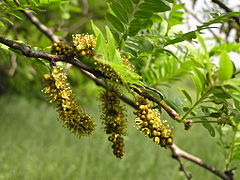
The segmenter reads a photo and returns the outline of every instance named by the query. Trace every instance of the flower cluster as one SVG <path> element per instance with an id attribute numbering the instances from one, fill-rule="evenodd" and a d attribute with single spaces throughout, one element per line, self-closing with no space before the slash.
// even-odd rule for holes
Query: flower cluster
<path id="1" fill-rule="evenodd" d="M 125 57 L 127 56 L 121 56 L 121 58 L 123 62 L 123 64 L 127 66 L 130 71 L 135 72 L 136 72 L 134 65 Z"/>
<path id="2" fill-rule="evenodd" d="M 160 119 L 160 115 L 157 110 L 153 109 L 148 100 L 141 97 L 139 97 L 136 103 L 138 107 L 138 109 L 134 111 L 134 113 L 137 117 L 136 116 L 135 121 L 137 125 L 141 132 L 143 132 L 145 136 L 149 136 L 148 137 L 153 139 L 154 142 L 162 146 L 162 147 L 166 147 L 170 145 L 172 145 L 173 141 L 172 134 L 172 130 L 166 121 Z"/>
<path id="3" fill-rule="evenodd" d="M 93 54 L 94 49 L 96 45 L 96 38 L 94 35 L 82 34 L 74 34 L 76 35 L 72 35 L 72 46 L 67 45 L 63 42 L 61 41 L 52 43 L 52 52 L 57 54 L 60 55 L 72 56 L 75 55 L 83 56 L 87 55 L 92 56 Z"/>
<path id="4" fill-rule="evenodd" d="M 120 101 L 118 97 L 120 94 L 118 87 L 113 85 L 110 85 L 108 89 L 104 91 L 100 94 L 101 108 L 102 114 L 101 119 L 102 119 L 105 126 L 105 130 L 107 134 L 110 134 L 108 140 L 112 142 L 113 143 L 112 147 L 114 155 L 119 158 L 122 158 L 124 154 L 124 146 L 123 139 L 122 135 L 126 135 L 126 120 L 124 117 L 124 108 L 120 105 Z"/>
<path id="5" fill-rule="evenodd" d="M 60 55 L 65 55 L 70 56 L 74 54 L 74 49 L 70 46 L 66 45 L 63 41 L 58 41 L 60 42 L 54 42 L 52 45 L 52 52 L 57 54 Z"/>
<path id="6" fill-rule="evenodd" d="M 65 127 L 75 134 L 76 136 L 80 137 L 83 135 L 90 135 L 93 130 L 94 130 L 95 126 L 89 114 L 85 113 L 78 103 L 74 98 L 72 91 L 68 83 L 67 84 L 67 79 L 66 74 L 62 71 L 64 70 L 55 66 L 52 68 L 52 72 L 51 75 L 44 75 L 43 82 L 44 80 L 44 88 L 42 91 L 49 96 L 50 100 L 50 103 L 57 102 L 57 111 L 59 115 L 60 119 Z"/>
<path id="7" fill-rule="evenodd" d="M 76 34 L 72 36 L 72 41 L 75 49 L 78 55 L 82 56 L 89 55 L 93 55 L 93 51 L 96 45 L 96 37 L 92 35 L 84 34 Z"/>
<path id="8" fill-rule="evenodd" d="M 95 64 L 97 69 L 103 73 L 106 79 L 108 79 L 117 83 L 118 83 L 122 84 L 122 80 L 115 70 L 109 65 L 107 64 L 102 63 L 98 61 L 96 61 Z"/>

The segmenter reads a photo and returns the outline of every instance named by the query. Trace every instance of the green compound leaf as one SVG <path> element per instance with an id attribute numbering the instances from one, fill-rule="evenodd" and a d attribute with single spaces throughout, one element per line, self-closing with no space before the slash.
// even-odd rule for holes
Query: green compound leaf
<path id="1" fill-rule="evenodd" d="M 148 19 L 133 19 L 135 20 L 131 21 L 129 29 L 129 35 L 132 36 L 136 35 L 141 29 L 144 29 L 151 25 L 152 25 L 152 20 Z"/>
<path id="2" fill-rule="evenodd" d="M 184 20 L 184 12 L 182 11 L 184 8 L 185 4 L 181 3 L 182 4 L 174 4 L 172 7 L 172 9 L 169 15 L 168 22 L 169 26 L 168 27 L 169 29 L 175 25 L 182 24 Z"/>
<path id="3" fill-rule="evenodd" d="M 112 59 L 115 59 L 116 51 L 116 43 L 113 35 L 108 27 L 107 26 L 105 27 L 106 29 L 107 40 L 108 44 L 107 42 L 109 56 L 107 57 L 111 60 Z"/>
<path id="4" fill-rule="evenodd" d="M 136 11 L 134 14 L 134 17 L 138 19 L 146 19 L 152 16 L 154 14 L 151 12 L 146 11 L 142 10 L 138 10 L 140 11 Z"/>
<path id="5" fill-rule="evenodd" d="M 137 4 L 141 1 L 139 0 L 132 0 L 132 2 L 135 4 Z"/>
<path id="6" fill-rule="evenodd" d="M 112 10 L 107 13 L 106 18 L 114 29 L 120 34 L 119 43 L 121 42 L 121 38 L 125 40 L 127 36 L 133 36 L 137 34 L 140 30 L 145 29 L 153 24 L 152 16 L 154 15 L 158 15 L 157 13 L 169 11 L 170 7 L 163 2 L 165 1 L 159 0 L 108 0 L 109 5 L 111 9 Z"/>
<path id="7" fill-rule="evenodd" d="M 200 119 L 204 122 L 202 122 L 203 127 L 207 129 L 211 136 L 214 137 L 215 135 L 215 130 L 212 125 L 208 122 L 206 118 L 202 118 Z"/>
<path id="8" fill-rule="evenodd" d="M 98 27 L 94 25 L 93 21 L 92 23 L 92 27 L 96 37 L 97 37 L 97 44 L 94 50 L 94 51 L 96 55 L 100 55 L 104 57 L 104 59 L 108 59 L 108 50 L 106 44 L 105 39 L 102 33 Z"/>
<path id="9" fill-rule="evenodd" d="M 106 18 L 116 30 L 120 32 L 124 32 L 125 28 L 124 30 L 124 25 L 122 23 L 118 18 L 113 15 L 109 13 L 107 13 L 106 16 Z"/>
<path id="10" fill-rule="evenodd" d="M 96 27 L 92 21 L 92 27 L 94 32 L 97 37 L 97 44 L 95 50 L 95 55 L 94 59 L 100 62 L 105 64 L 110 65 L 110 67 L 114 69 L 114 70 L 121 78 L 126 84 L 129 83 L 137 84 L 141 85 L 142 83 L 140 80 L 143 78 L 136 73 L 132 71 L 123 63 L 120 52 L 119 51 L 116 46 L 116 42 L 113 35 L 111 31 L 107 26 L 106 29 L 106 38 L 104 38 L 103 34 L 97 26 Z"/>
<path id="11" fill-rule="evenodd" d="M 114 69 L 124 82 L 124 83 L 128 84 L 126 83 L 135 84 L 141 85 L 143 84 L 140 80 L 143 78 L 137 74 L 138 73 L 133 72 L 130 70 L 129 69 L 126 65 L 122 64 L 123 65 L 115 64 L 110 64 L 110 66 Z"/>
<path id="12" fill-rule="evenodd" d="M 52 5 L 56 5 L 60 3 L 63 3 L 64 1 L 66 2 L 67 0 L 18 0 L 18 2 L 19 2 L 21 6 L 26 7 L 33 8 L 37 6 L 43 6 Z M 17 5 L 11 0 L 6 0 L 6 2 L 12 6 Z"/>
<path id="13" fill-rule="evenodd" d="M 6 25 L 4 24 L 10 23 L 12 26 L 14 23 L 14 19 L 12 17 L 13 17 L 17 19 L 23 20 L 22 19 L 19 15 L 18 12 L 22 10 L 35 13 L 34 12 L 35 10 L 42 11 L 43 11 L 42 7 L 51 6 L 58 6 L 62 4 L 68 0 L 18 0 L 18 3 L 21 5 L 17 5 L 13 0 L 6 0 L 4 1 L 0 1 L 0 8 L 1 6 L 0 13 L 0 23 L 2 26 L 0 27 L 4 27 Z M 11 17 L 8 16 L 13 16 Z"/>
<path id="14" fill-rule="evenodd" d="M 203 25 L 199 26 L 197 26 L 196 30 L 188 32 L 189 33 L 182 34 L 178 34 L 177 33 L 176 38 L 170 39 L 164 43 L 164 46 L 171 45 L 169 44 L 173 44 L 187 40 L 191 40 L 196 38 L 196 32 L 200 32 L 205 29 L 207 29 L 214 28 L 210 25 L 217 23 L 222 23 L 231 20 L 230 18 L 234 16 L 240 16 L 240 12 L 231 12 L 219 16 L 210 21 L 203 23 Z"/>
<path id="15" fill-rule="evenodd" d="M 197 96 L 198 97 L 203 90 L 204 90 L 206 82 L 206 80 L 203 70 L 199 68 L 193 67 L 193 73 L 194 73 L 192 77 L 192 78 L 194 82 L 195 87 Z"/>
<path id="16" fill-rule="evenodd" d="M 129 22 L 128 21 L 128 16 L 126 11 L 122 6 L 122 5 L 114 1 L 111 1 L 110 4 L 110 6 L 112 10 L 119 19 L 120 20 L 125 23 Z"/>
<path id="17" fill-rule="evenodd" d="M 174 3 L 174 0 L 165 0 L 171 3 Z"/>
<path id="18" fill-rule="evenodd" d="M 186 90 L 182 89 L 181 90 L 181 91 L 189 102 L 190 102 L 191 105 L 192 103 L 192 98 L 191 97 Z"/>
<path id="19" fill-rule="evenodd" d="M 202 29 L 209 28 L 209 25 L 211 25 L 215 23 L 221 23 L 231 20 L 230 18 L 234 16 L 240 16 L 240 12 L 231 12 L 227 13 L 217 16 L 212 20 L 204 23 L 203 24 L 202 26 L 198 26 L 198 29 Z"/>
<path id="20" fill-rule="evenodd" d="M 196 92 L 197 97 L 197 99 L 202 91 L 202 85 L 198 77 L 192 76 L 192 80 L 193 80 Z"/>
<path id="21" fill-rule="evenodd" d="M 145 38 L 141 36 L 137 36 L 133 38 L 129 38 L 129 39 L 130 40 L 126 41 L 124 49 L 125 48 L 130 48 L 136 51 L 136 53 L 140 54 L 143 53 L 148 52 L 146 53 L 151 53 L 154 49 L 153 45 L 150 41 Z"/>
<path id="22" fill-rule="evenodd" d="M 120 2 L 123 8 L 124 7 L 126 9 L 127 13 L 132 13 L 133 9 L 133 6 L 131 1 L 129 0 L 120 0 Z"/>
<path id="23" fill-rule="evenodd" d="M 222 52 L 219 65 L 219 77 L 221 81 L 224 81 L 229 79 L 232 77 L 234 66 L 233 68 L 233 64 L 228 55 L 226 52 Z"/>
<path id="24" fill-rule="evenodd" d="M 240 53 L 240 43 L 233 42 L 229 43 L 225 42 L 226 43 L 220 43 L 222 44 L 213 47 L 209 53 L 212 56 L 216 55 L 220 55 L 223 51 L 228 52 L 228 53 L 233 51 L 234 52 Z"/>
<path id="25" fill-rule="evenodd" d="M 140 4 L 139 8 L 143 10 L 156 13 L 158 12 L 162 12 L 169 11 L 170 9 L 170 7 L 166 5 L 166 4 L 161 1 L 157 0 L 147 0 L 149 1 L 145 1 L 145 3 Z"/>

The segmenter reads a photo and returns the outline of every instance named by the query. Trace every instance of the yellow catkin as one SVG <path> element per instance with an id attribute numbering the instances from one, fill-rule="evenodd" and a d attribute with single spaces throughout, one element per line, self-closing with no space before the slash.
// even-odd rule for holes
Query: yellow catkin
<path id="1" fill-rule="evenodd" d="M 91 56 L 93 55 L 94 49 L 96 46 L 96 37 L 94 35 L 84 34 L 74 34 L 76 35 L 72 35 L 72 41 L 74 48 L 76 52 L 76 54 L 78 54 L 80 56 L 90 55 Z"/>
<path id="2" fill-rule="evenodd" d="M 65 72 L 64 74 L 63 69 L 55 66 L 53 66 L 51 75 L 46 74 L 43 78 L 44 86 L 43 93 L 47 94 L 49 97 L 49 101 L 50 103 L 57 102 L 57 104 L 56 108 L 60 118 L 59 119 L 67 129 L 68 129 L 78 137 L 80 137 L 83 135 L 90 135 L 93 130 L 94 130 L 95 126 L 89 114 L 85 113 L 84 111 L 79 104 L 74 98 L 71 88 L 67 82 L 67 78 Z"/>
<path id="3" fill-rule="evenodd" d="M 107 90 L 105 90 L 100 94 L 101 108 L 102 113 L 101 118 L 103 121 L 104 126 L 105 124 L 105 130 L 107 134 L 110 134 L 108 140 L 112 142 L 113 143 L 112 147 L 114 155 L 119 158 L 122 158 L 124 154 L 124 148 L 123 135 L 126 135 L 126 121 L 124 113 L 125 109 L 120 105 L 120 101 L 118 97 L 120 94 L 119 88 L 118 87 L 114 85 L 110 85 Z"/>
<path id="4" fill-rule="evenodd" d="M 123 62 L 123 64 L 125 64 L 128 68 L 130 71 L 135 72 L 136 72 L 134 65 L 125 57 L 127 56 L 121 56 L 121 58 Z"/>
<path id="5" fill-rule="evenodd" d="M 66 45 L 64 42 L 60 41 L 58 42 L 54 42 L 52 45 L 52 52 L 58 54 L 56 55 L 61 55 L 72 56 L 74 53 L 74 49 L 70 46 Z"/>
<path id="6" fill-rule="evenodd" d="M 162 147 L 166 147 L 173 144 L 172 130 L 169 125 L 168 125 L 166 120 L 162 120 L 160 119 L 160 115 L 158 111 L 152 108 L 152 107 L 149 103 L 148 99 L 142 98 L 144 97 L 139 97 L 137 100 L 136 105 L 138 106 L 137 110 L 134 111 L 134 113 L 137 117 L 135 118 L 135 122 L 140 131 L 144 133 L 144 135 L 150 137 L 148 138 L 152 138 L 154 142 L 162 146 Z"/>
<path id="7" fill-rule="evenodd" d="M 102 63 L 98 61 L 95 61 L 96 69 L 97 69 L 103 73 L 105 79 L 107 79 L 117 83 L 121 84 L 123 83 L 121 78 L 120 77 L 117 73 L 110 65 Z"/>

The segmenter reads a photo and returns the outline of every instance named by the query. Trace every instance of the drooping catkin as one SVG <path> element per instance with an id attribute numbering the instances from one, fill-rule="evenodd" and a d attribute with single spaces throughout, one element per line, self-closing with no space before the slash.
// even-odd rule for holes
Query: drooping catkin
<path id="1" fill-rule="evenodd" d="M 127 56 L 121 56 L 121 57 L 123 64 L 127 66 L 130 71 L 135 72 L 136 72 L 134 65 L 125 57 Z"/>
<path id="2" fill-rule="evenodd" d="M 74 34 L 73 36 L 72 34 L 72 39 L 71 46 L 68 45 L 63 42 L 64 41 L 54 42 L 52 45 L 52 52 L 58 55 L 74 56 L 76 55 L 83 56 L 92 56 L 94 52 L 94 47 L 95 49 L 97 39 L 96 38 L 94 35 L 84 34 Z"/>
<path id="3" fill-rule="evenodd" d="M 162 120 L 161 121 L 159 112 L 155 109 L 153 109 L 148 100 L 140 96 L 137 100 L 136 105 L 138 106 L 137 110 L 134 111 L 134 113 L 137 117 L 135 118 L 135 122 L 140 131 L 144 133 L 144 135 L 150 137 L 148 138 L 152 138 L 154 142 L 162 146 L 162 147 L 166 147 L 173 144 L 173 139 L 172 128 L 168 125 L 166 120 Z"/>
<path id="4" fill-rule="evenodd" d="M 73 133 L 78 137 L 80 137 L 83 135 L 90 135 L 93 130 L 94 130 L 95 126 L 90 116 L 90 115 L 85 112 L 84 111 L 79 104 L 74 98 L 71 88 L 67 82 L 67 78 L 65 72 L 64 74 L 63 69 L 55 66 L 53 66 L 52 69 L 51 75 L 46 74 L 43 78 L 44 86 L 43 93 L 47 94 L 49 97 L 49 101 L 50 103 L 57 102 L 57 104 L 56 108 L 60 118 L 59 119 L 63 124 L 63 126 L 70 130 Z"/>
<path id="5" fill-rule="evenodd" d="M 95 49 L 97 39 L 96 38 L 94 35 L 84 34 L 74 34 L 72 37 L 72 41 L 74 48 L 76 52 L 79 56 L 92 55 L 93 55 L 94 47 Z"/>
<path id="6" fill-rule="evenodd" d="M 104 76 L 104 78 L 112 81 L 116 83 L 122 84 L 123 82 L 121 78 L 117 73 L 110 65 L 106 64 L 103 63 L 99 61 L 95 61 L 94 64 L 96 65 L 96 69 L 98 69 Z"/>
<path id="7" fill-rule="evenodd" d="M 100 95 L 101 107 L 102 114 L 101 117 L 105 126 L 104 128 L 107 134 L 110 134 L 108 140 L 112 142 L 113 143 L 112 147 L 114 155 L 119 158 L 122 158 L 124 154 L 124 148 L 123 135 L 126 135 L 126 124 L 127 120 L 125 118 L 125 112 L 124 114 L 125 109 L 120 105 L 120 101 L 118 97 L 120 95 L 120 91 L 118 87 L 115 85 L 110 85 L 107 89 L 107 90 L 102 91 Z"/>
<path id="8" fill-rule="evenodd" d="M 61 55 L 72 56 L 74 53 L 74 49 L 70 46 L 66 44 L 62 41 L 58 41 L 60 42 L 54 42 L 52 45 L 52 52 L 58 54 L 56 55 Z"/>

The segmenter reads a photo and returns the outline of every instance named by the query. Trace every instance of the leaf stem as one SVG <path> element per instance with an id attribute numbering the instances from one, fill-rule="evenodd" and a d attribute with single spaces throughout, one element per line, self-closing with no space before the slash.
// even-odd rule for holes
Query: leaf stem
<path id="1" fill-rule="evenodd" d="M 191 123 L 218 123 L 218 121 L 212 121 L 214 120 L 210 121 L 194 121 Z"/>
<path id="2" fill-rule="evenodd" d="M 184 114 L 180 120 L 180 122 L 183 122 L 188 115 L 189 114 L 191 113 L 194 108 L 200 104 L 203 100 L 207 98 L 210 93 L 212 89 L 211 87 L 196 101 L 192 106 L 192 107 L 188 109 L 188 111 Z"/>
<path id="3" fill-rule="evenodd" d="M 184 119 L 192 120 L 192 119 L 205 118 L 212 117 L 210 115 L 206 115 L 204 116 L 194 116 L 186 118 Z"/>

